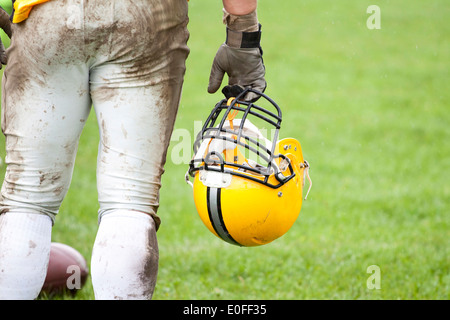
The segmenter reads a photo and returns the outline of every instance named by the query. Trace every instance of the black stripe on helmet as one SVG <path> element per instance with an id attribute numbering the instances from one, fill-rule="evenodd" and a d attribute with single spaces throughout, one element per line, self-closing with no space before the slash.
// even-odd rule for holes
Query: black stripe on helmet
<path id="1" fill-rule="evenodd" d="M 237 241 L 233 239 L 233 238 L 228 231 L 225 225 L 222 214 L 221 205 L 221 188 L 207 187 L 207 205 L 209 218 L 212 225 L 216 233 L 220 238 L 229 243 L 235 245 L 241 246 Z"/>

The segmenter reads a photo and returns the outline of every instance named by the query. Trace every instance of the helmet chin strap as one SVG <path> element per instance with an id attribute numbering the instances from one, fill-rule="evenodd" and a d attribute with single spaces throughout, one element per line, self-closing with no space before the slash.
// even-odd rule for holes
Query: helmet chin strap
<path id="1" fill-rule="evenodd" d="M 306 176 L 308 179 L 309 183 L 309 187 L 305 197 L 304 196 L 304 200 L 307 200 L 307 198 L 312 187 L 312 181 L 309 173 L 310 167 L 309 163 L 305 160 L 303 164 L 301 164 L 301 168 L 302 166 L 305 170 L 304 171 L 304 177 Z M 305 180 L 306 179 L 303 179 L 303 185 Z"/>

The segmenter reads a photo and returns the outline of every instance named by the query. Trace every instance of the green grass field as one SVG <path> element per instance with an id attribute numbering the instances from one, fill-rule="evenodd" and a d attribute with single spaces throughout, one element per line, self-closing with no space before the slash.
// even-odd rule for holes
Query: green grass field
<path id="1" fill-rule="evenodd" d="M 190 187 L 183 180 L 188 165 L 175 163 L 174 147 L 181 141 L 174 138 L 170 148 L 161 193 L 160 215 L 163 221 L 158 234 L 160 253 L 160 269 L 153 299 L 450 299 L 450 116 L 449 65 L 450 57 L 450 8 L 446 0 L 417 1 L 395 0 L 362 1 L 350 0 L 297 1 L 293 0 L 273 1 L 259 0 L 259 17 L 263 27 L 263 45 L 268 85 L 267 93 L 280 104 L 284 115 L 282 137 L 292 136 L 301 142 L 305 158 L 311 163 L 312 190 L 296 223 L 285 236 L 266 246 L 254 248 L 237 248 L 217 239 L 204 227 L 195 210 Z M 212 57 L 225 36 L 221 18 L 221 1 L 190 0 L 190 56 L 176 130 L 188 130 L 194 138 L 194 121 L 203 121 L 221 95 L 208 95 L 206 91 Z M 62 206 L 53 230 L 53 240 L 76 247 L 89 261 L 97 227 L 97 201 L 95 177 L 98 134 L 96 119 L 93 112 L 82 135 L 71 188 Z M 366 25 L 368 5 L 377 4 L 381 10 L 381 30 L 369 30 Z M 371 275 L 367 270 L 372 264 L 380 268 L 381 289 L 368 289 L 367 282 Z M 90 282 L 76 295 L 74 299 L 94 299 Z M 4 159 L 4 140 L 2 136 L 0 154 Z"/>

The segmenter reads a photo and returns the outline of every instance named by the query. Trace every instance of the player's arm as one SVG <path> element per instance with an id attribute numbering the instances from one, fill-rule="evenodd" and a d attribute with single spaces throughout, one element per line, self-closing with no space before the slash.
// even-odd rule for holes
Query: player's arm
<path id="1" fill-rule="evenodd" d="M 12 34 L 11 29 L 11 25 L 10 18 L 7 12 L 5 11 L 0 7 L 0 28 L 5 31 L 6 34 L 11 38 Z M 0 38 L 0 70 L 2 66 L 2 65 L 6 65 L 7 62 L 7 58 L 5 49 L 3 44 Z"/>
<path id="2" fill-rule="evenodd" d="M 257 0 L 223 0 L 223 5 L 225 10 L 231 14 L 238 15 L 245 15 L 250 13 L 256 10 L 257 6 Z"/>
<path id="3" fill-rule="evenodd" d="M 257 0 L 223 0 L 223 21 L 226 26 L 226 41 L 222 44 L 217 52 L 212 65 L 208 88 L 208 93 L 214 93 L 220 88 L 225 72 L 228 76 L 228 84 L 223 91 L 227 96 L 230 95 L 230 88 L 237 86 L 247 88 L 249 87 L 261 92 L 265 90 L 266 86 L 265 75 L 265 69 L 262 58 L 262 50 L 260 45 L 261 31 L 261 26 L 258 20 L 257 13 Z M 253 100 L 257 95 L 248 94 L 246 100 Z"/>

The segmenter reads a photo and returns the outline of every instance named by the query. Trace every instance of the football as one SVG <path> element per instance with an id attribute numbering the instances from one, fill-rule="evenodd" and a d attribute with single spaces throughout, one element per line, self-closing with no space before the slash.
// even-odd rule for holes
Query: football
<path id="1" fill-rule="evenodd" d="M 77 290 L 81 289 L 84 285 L 87 279 L 89 272 L 85 258 L 74 248 L 68 245 L 60 243 L 52 242 L 51 247 L 49 263 L 45 280 L 41 293 L 46 293 L 47 295 L 51 295 L 67 293 L 76 294 Z"/>

